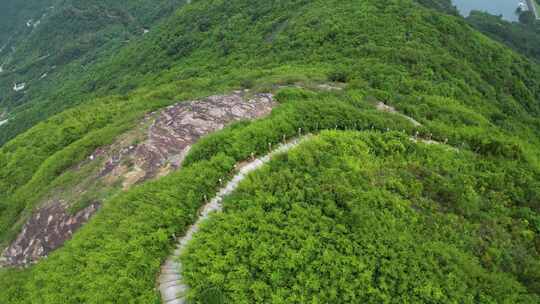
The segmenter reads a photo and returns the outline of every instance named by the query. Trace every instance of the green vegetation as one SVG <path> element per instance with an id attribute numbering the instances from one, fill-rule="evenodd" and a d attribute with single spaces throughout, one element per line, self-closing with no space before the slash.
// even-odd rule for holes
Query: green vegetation
<path id="1" fill-rule="evenodd" d="M 227 303 L 539 303 L 540 260 L 534 246 L 534 229 L 525 220 L 514 218 L 517 213 L 531 213 L 530 209 L 509 202 L 509 197 L 532 186 L 516 183 L 515 176 L 506 175 L 514 163 L 505 161 L 486 161 L 469 152 L 454 150 L 446 146 L 415 144 L 402 134 L 395 132 L 385 134 L 331 131 L 310 140 L 295 150 L 272 161 L 270 165 L 249 177 L 225 202 L 225 213 L 215 216 L 203 226 L 192 242 L 183 258 L 183 270 L 193 298 L 199 301 L 207 289 L 219 289 Z M 539 222 L 537 214 L 533 220 Z"/>
<path id="2" fill-rule="evenodd" d="M 55 178 L 72 165 L 83 160 L 90 153 L 98 147 L 109 143 L 121 132 L 132 126 L 132 121 L 138 117 L 136 109 L 131 115 L 123 115 L 119 118 L 120 114 L 117 107 L 122 103 L 114 103 L 98 112 L 86 111 L 82 108 L 64 113 L 54 119 L 40 125 L 9 143 L 3 148 L 0 154 L 0 181 L 0 242 L 4 242 L 13 236 L 20 228 L 20 224 L 13 226 L 25 209 L 27 213 L 31 212 L 38 201 L 50 187 Z"/>
<path id="3" fill-rule="evenodd" d="M 355 92 L 348 94 L 323 94 L 318 95 L 312 92 L 306 100 L 298 99 L 298 90 L 286 90 L 278 93 L 277 98 L 283 101 L 295 96 L 293 100 L 283 104 L 271 114 L 270 118 L 253 122 L 246 127 L 241 124 L 236 125 L 223 131 L 209 135 L 200 140 L 198 144 L 192 148 L 184 162 L 188 166 L 199 161 L 208 160 L 214 156 L 225 153 L 237 161 L 248 159 L 253 151 L 257 154 L 268 150 L 268 143 L 275 145 L 285 138 L 297 137 L 307 133 L 313 133 L 327 129 L 372 129 L 384 131 L 388 128 L 406 131 L 412 135 L 414 128 L 410 122 L 399 116 L 376 111 L 374 107 L 362 100 L 362 96 Z"/>
<path id="4" fill-rule="evenodd" d="M 2 101 L 18 110 L 0 131 L 0 185 L 0 244 L 7 244 L 27 217 L 48 192 L 85 176 L 64 175 L 65 171 L 134 126 L 144 114 L 179 101 L 249 87 L 255 92 L 276 92 L 281 105 L 266 119 L 251 123 L 240 123 L 201 140 L 188 155 L 185 168 L 169 176 L 114 196 L 66 245 L 41 262 L 25 270 L 0 270 L 0 303 L 159 303 L 154 287 L 159 266 L 172 248 L 172 234 L 181 234 L 194 219 L 197 209 L 217 190 L 218 180 L 232 172 L 233 165 L 253 153 L 262 154 L 286 137 L 329 129 L 373 130 L 366 133 L 327 133 L 254 176 L 227 204 L 227 212 L 207 225 L 219 231 L 252 237 L 246 226 L 230 227 L 252 212 L 259 229 L 272 229 L 278 249 L 275 278 L 265 252 L 252 251 L 252 244 L 225 234 L 227 243 L 217 244 L 213 232 L 206 228 L 186 258 L 194 297 L 256 302 L 273 301 L 268 292 L 276 290 L 275 302 L 333 301 L 337 298 L 381 302 L 387 301 L 464 302 L 536 302 L 539 294 L 540 202 L 540 70 L 537 64 L 474 30 L 463 18 L 438 11 L 446 1 L 376 0 L 296 0 L 292 1 L 234 0 L 228 1 L 198 0 L 179 8 L 144 35 L 123 46 L 117 45 L 118 33 L 97 17 L 97 40 L 83 40 L 104 47 L 83 49 L 81 57 L 68 57 L 62 69 L 38 90 Z M 382 100 L 422 123 L 417 129 L 402 116 L 377 112 L 373 105 Z M 460 150 L 414 144 L 407 139 L 417 131 Z M 234 264 L 218 264 L 219 246 L 230 246 Z M 344 90 L 321 91 L 317 85 L 333 81 Z M 83 0 L 76 5 L 89 5 L 101 18 L 103 7 Z M 346 275 L 356 278 L 340 282 L 333 263 Z M 313 269 L 319 264 L 327 267 L 318 280 Z M 249 280 L 254 262 L 260 263 L 254 280 Z M 221 271 L 238 275 L 226 283 Z M 313 254 L 311 267 L 302 253 Z M 156 22 L 165 12 L 147 17 Z M 260 210 L 268 210 L 273 217 L 264 218 Z M 0 76 L 0 82 L 10 83 L 10 76 Z M 404 133 L 378 134 L 389 129 Z M 137 0 L 128 9 L 142 8 Z M 291 282 L 289 288 L 279 285 L 275 282 Z M 267 245 L 273 238 L 257 239 Z M 89 59 L 83 73 L 79 65 Z M 333 286 L 320 293 L 320 286 Z M 267 194 L 273 188 L 281 195 Z M 139 28 L 139 22 L 125 26 Z M 199 251 L 202 244 L 212 245 Z"/>
<path id="5" fill-rule="evenodd" d="M 53 0 L 30 0 L 26 1 L 8 0 L 3 0 L 0 4 L 0 27 L 3 31 L 0 31 L 0 54 L 3 53 L 5 46 L 12 44 L 14 40 L 21 39 L 19 36 L 24 35 L 26 23 L 30 18 L 36 20 L 41 17 L 41 13 L 55 1 Z"/>
<path id="6" fill-rule="evenodd" d="M 540 23 L 535 20 L 535 16 L 531 11 L 521 12 L 515 11 L 520 14 L 519 18 L 520 22 L 510 22 L 503 19 L 502 16 L 497 16 L 481 11 L 472 11 L 466 19 L 467 23 L 479 31 L 493 39 L 502 43 L 525 56 L 537 61 L 540 60 L 540 27 Z M 457 15 L 458 13 L 453 6 L 451 0 L 418 0 L 418 2 L 430 8 L 453 15 Z M 532 1 L 538 10 L 539 0 Z"/>
<path id="7" fill-rule="evenodd" d="M 79 80 L 96 71 L 89 69 L 115 53 L 129 42 L 143 39 L 144 31 L 150 28 L 185 3 L 185 0 L 166 0 L 152 1 L 132 0 L 125 2 L 106 0 L 29 1 L 3 0 L 0 4 L 0 35 L 9 35 L 5 40 L 0 36 L 0 63 L 4 71 L 0 73 L 0 109 L 6 109 L 10 114 L 10 125 L 0 129 L 0 145 L 48 117 L 86 101 L 92 96 L 94 88 L 80 84 Z M 15 92 L 12 88 L 15 83 L 25 83 L 26 87 L 23 91 Z M 5 28 L 3 22 L 9 23 Z"/>
<path id="8" fill-rule="evenodd" d="M 105 203 L 104 208 L 63 247 L 35 266 L 25 271 L 7 270 L 0 272 L 0 281 L 5 277 L 25 277 L 25 283 L 21 285 L 11 285 L 0 294 L 0 302 L 15 303 L 71 303 L 75 302 L 94 303 L 114 302 L 124 303 L 131 299 L 138 303 L 152 303 L 156 298 L 154 281 L 160 265 L 171 249 L 171 235 L 181 234 L 194 219 L 197 210 L 203 203 L 203 198 L 213 196 L 219 185 L 219 179 L 229 175 L 237 161 L 253 153 L 266 154 L 269 141 L 276 145 L 283 139 L 282 135 L 296 136 L 298 128 L 307 126 L 308 122 L 316 121 L 325 122 L 319 128 L 353 126 L 356 121 L 358 128 L 385 125 L 412 130 L 410 123 L 397 116 L 377 112 L 373 109 L 363 111 L 345 102 L 323 94 L 318 100 L 289 102 L 278 108 L 266 119 L 250 123 L 236 124 L 213 136 L 225 136 L 228 140 L 245 137 L 244 144 L 210 156 L 208 152 L 227 147 L 215 147 L 215 137 L 209 137 L 196 145 L 190 153 L 189 161 L 183 169 L 157 181 L 148 183 L 116 196 Z M 280 126 L 273 130 L 269 125 Z M 68 276 L 70 283 L 65 282 Z"/>
<path id="9" fill-rule="evenodd" d="M 0 283 L 12 280 L 21 284 L 2 284 L 0 295 L 0 302 L 7 303 L 154 303 L 158 301 L 154 288 L 154 281 L 161 262 L 172 247 L 170 240 L 171 235 L 183 231 L 188 224 L 192 222 L 203 201 L 203 197 L 213 195 L 218 179 L 227 174 L 231 170 L 234 163 L 231 159 L 224 156 L 218 156 L 209 162 L 203 162 L 162 179 L 157 182 L 150 182 L 108 202 L 94 218 L 64 247 L 31 269 L 22 271 L 18 270 L 0 270 Z"/>
<path id="10" fill-rule="evenodd" d="M 95 218 L 80 231 L 66 246 L 32 268 L 21 273 L 11 270 L 0 274 L 0 278 L 7 276 L 25 278 L 25 285 L 12 285 L 0 295 L 0 299 L 10 299 L 9 303 L 21 303 L 32 302 L 49 303 L 73 302 L 98 303 L 111 301 L 121 303 L 128 299 L 143 303 L 151 302 L 157 297 L 153 289 L 155 276 L 171 245 L 170 236 L 187 228 L 204 196 L 211 197 L 218 184 L 218 179 L 230 172 L 233 164 L 253 153 L 266 154 L 269 142 L 276 144 L 282 139 L 281 135 L 296 136 L 299 127 L 305 131 L 327 128 L 376 128 L 385 130 L 384 126 L 413 133 L 413 128 L 408 121 L 396 115 L 379 113 L 357 93 L 317 93 L 298 89 L 287 89 L 277 94 L 283 104 L 275 110 L 269 118 L 251 123 L 239 123 L 200 141 L 191 151 L 184 169 L 158 181 L 146 184 L 109 201 Z M 470 237 L 470 241 L 481 241 L 483 257 L 490 262 L 489 267 L 506 267 L 529 272 L 513 274 L 534 283 L 536 277 L 534 251 L 529 247 L 538 241 L 536 224 L 539 220 L 533 208 L 519 206 L 505 208 L 503 203 L 514 201 L 518 206 L 527 204 L 530 189 L 538 189 L 538 178 L 531 176 L 527 167 L 519 166 L 512 160 L 478 162 L 482 157 L 464 151 L 466 158 L 448 148 L 429 148 L 425 156 L 438 157 L 426 167 L 410 166 L 411 171 L 401 172 L 414 161 L 418 163 L 422 159 L 407 160 L 407 151 L 418 148 L 402 135 L 374 136 L 380 144 L 389 140 L 384 149 L 398 153 L 387 158 L 394 157 L 396 166 L 391 173 L 403 174 L 402 179 L 409 181 L 413 174 L 426 177 L 427 181 L 422 187 L 430 193 L 421 194 L 418 183 L 410 185 L 383 172 L 376 174 L 381 180 L 388 176 L 393 190 L 406 191 L 412 186 L 417 197 L 410 198 L 413 202 L 421 201 L 426 215 L 444 213 L 454 214 L 450 219 L 475 219 L 481 215 L 485 225 L 502 238 L 488 239 Z M 472 267 L 487 289 L 494 286 L 493 279 L 500 279 L 502 275 L 486 273 L 469 254 L 461 253 L 459 263 L 465 263 L 465 268 Z M 470 180 L 470 192 L 460 193 L 465 174 L 488 166 L 494 172 L 478 171 L 481 181 Z M 469 205 L 469 200 L 481 184 L 490 199 L 476 199 L 477 205 Z M 509 232 L 494 222 L 484 212 L 494 206 L 492 216 L 501 217 L 503 223 L 511 223 Z M 511 276 L 503 281 L 518 289 L 507 296 L 526 292 Z M 528 249 L 522 260 L 513 260 L 514 250 Z M 321 167 L 312 162 L 303 164 L 307 169 Z M 197 289 L 207 295 L 207 287 L 213 288 L 213 283 Z M 461 230 L 452 231 L 449 226 L 451 237 L 458 237 Z M 341 191 L 355 189 L 347 184 L 342 184 Z M 518 263 L 530 263 L 528 268 L 517 267 Z M 358 172 L 343 170 L 346 177 Z M 328 192 L 317 190 L 314 184 L 312 190 L 322 194 Z M 381 151 L 371 158 L 385 156 Z M 523 197 L 508 197 L 522 192 Z M 436 162 L 448 159 L 444 166 Z M 434 246 L 414 250 L 429 250 Z M 325 148 L 326 154 L 334 150 Z M 70 277 L 70 283 L 66 284 L 66 277 Z M 349 157 L 354 159 L 357 155 L 353 153 Z M 450 236 L 446 241 L 452 245 Z"/>
<path id="11" fill-rule="evenodd" d="M 467 22 L 490 37 L 507 45 L 513 49 L 537 61 L 540 60 L 540 23 L 536 22 L 532 23 L 525 23 L 509 22 L 504 20 L 499 16 L 494 16 L 483 12 L 473 11 L 467 19 Z"/>
<path id="12" fill-rule="evenodd" d="M 417 0 L 417 2 L 429 8 L 435 9 L 436 10 L 454 15 L 459 15 L 459 13 L 454 5 L 453 6 L 452 0 Z"/>

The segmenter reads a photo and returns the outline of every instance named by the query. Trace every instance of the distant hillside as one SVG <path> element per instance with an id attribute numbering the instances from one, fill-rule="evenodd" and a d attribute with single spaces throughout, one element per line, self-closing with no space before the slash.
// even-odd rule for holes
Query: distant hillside
<path id="1" fill-rule="evenodd" d="M 18 41 L 22 40 L 26 35 L 32 26 L 34 24 L 27 24 L 28 21 L 36 21 L 43 17 L 49 7 L 60 1 L 54 0 L 32 0 L 26 1 L 4 0 L 0 2 L 0 28 L 2 29 L 0 32 L 0 54 L 4 54 L 4 48 L 8 48 L 14 45 Z"/>
<path id="2" fill-rule="evenodd" d="M 490 37 L 507 45 L 516 51 L 537 61 L 540 61 L 540 22 L 537 21 L 530 24 L 526 24 L 515 22 L 509 22 L 498 16 L 495 16 L 485 13 L 473 11 L 467 19 L 467 22 Z"/>
<path id="3" fill-rule="evenodd" d="M 489 37 L 506 45 L 521 54 L 535 60 L 540 60 L 540 22 L 532 20 L 525 22 L 511 22 L 504 19 L 500 16 L 496 16 L 485 12 L 477 11 L 472 11 L 466 20 L 471 26 Z M 430 8 L 454 15 L 458 15 L 459 13 L 452 4 L 451 0 L 418 0 L 418 2 Z"/>
<path id="4" fill-rule="evenodd" d="M 429 8 L 435 9 L 440 11 L 454 15 L 459 15 L 459 13 L 455 6 L 453 5 L 452 0 L 415 0 L 419 3 Z"/>
<path id="5" fill-rule="evenodd" d="M 7 0 L 0 3 L 3 7 L 1 11 L 7 16 L 1 20 L 10 26 L 3 27 L 0 40 L 5 47 L 0 53 L 0 64 L 3 70 L 0 74 L 0 107 L 8 111 L 11 117 L 9 128 L 0 128 L 0 144 L 33 125 L 37 122 L 81 102 L 81 98 L 70 98 L 60 93 L 65 83 L 71 79 L 78 79 L 87 73 L 88 68 L 127 44 L 132 40 L 140 39 L 157 21 L 173 12 L 185 0 L 135 1 L 135 0 L 123 2 L 102 0 L 81 1 L 77 0 L 24 2 Z M 21 90 L 17 91 L 13 89 L 16 84 L 20 84 Z M 48 102 L 48 106 L 43 105 Z"/>

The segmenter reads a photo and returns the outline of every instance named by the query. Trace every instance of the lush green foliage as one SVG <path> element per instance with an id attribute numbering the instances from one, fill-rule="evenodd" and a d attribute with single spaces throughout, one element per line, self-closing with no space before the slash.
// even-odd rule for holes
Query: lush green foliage
<path id="1" fill-rule="evenodd" d="M 517 185 L 514 178 L 504 174 L 513 163 L 485 161 L 470 153 L 443 146 L 416 145 L 400 133 L 355 133 L 325 132 L 322 136 L 309 140 L 287 156 L 279 157 L 264 169 L 252 175 L 225 203 L 225 213 L 215 216 L 202 227 L 183 258 L 183 272 L 196 300 L 208 289 L 219 289 L 229 303 L 538 303 L 540 271 L 539 255 L 534 248 L 533 227 L 514 215 L 525 207 L 508 205 L 508 196 L 530 185 Z"/>
<path id="2" fill-rule="evenodd" d="M 85 101 L 93 89 L 89 87 L 75 87 L 65 88 L 66 83 L 82 78 L 89 72 L 89 68 L 111 55 L 131 41 L 143 39 L 144 31 L 150 28 L 159 20 L 167 16 L 186 1 L 182 0 L 167 0 L 151 1 L 133 0 L 121 2 L 108 0 L 80 0 L 22 1 L 3 0 L 0 4 L 0 20 L 1 35 L 9 35 L 9 40 L 4 44 L 0 35 L 0 65 L 4 68 L 0 75 L 0 110 L 7 110 L 11 119 L 9 127 L 0 129 L 0 145 L 16 135 L 51 115 Z M 26 83 L 24 91 L 16 92 L 12 89 L 15 83 Z M 8 22 L 9 26 L 3 27 L 4 21 Z"/>
<path id="3" fill-rule="evenodd" d="M 137 188 L 130 192 L 116 197 L 103 206 L 99 214 L 94 217 L 91 222 L 61 249 L 28 271 L 4 270 L 0 273 L 0 283 L 14 280 L 20 284 L 2 284 L 0 295 L 0 302 L 5 303 L 152 303 L 158 302 L 154 287 L 154 282 L 159 266 L 172 247 L 171 236 L 184 230 L 193 220 L 205 197 L 212 196 L 219 179 L 224 176 L 233 168 L 234 160 L 224 156 L 217 156 L 209 162 L 201 162 L 158 181 L 149 183 Z"/>
<path id="4" fill-rule="evenodd" d="M 194 218 L 196 209 L 202 204 L 203 197 L 210 198 L 216 189 L 219 179 L 228 175 L 236 161 L 253 153 L 262 154 L 268 152 L 268 143 L 273 142 L 275 146 L 283 139 L 281 135 L 296 136 L 297 128 L 307 126 L 317 121 L 323 123 L 318 128 L 354 126 L 363 127 L 389 125 L 398 128 L 411 128 L 410 123 L 399 117 L 370 110 L 362 111 L 346 102 L 339 101 L 324 93 L 318 100 L 289 102 L 278 108 L 267 119 L 250 123 L 239 123 L 198 143 L 190 152 L 189 161 L 183 169 L 159 181 L 146 184 L 127 193 L 121 194 L 107 202 L 99 214 L 62 248 L 34 267 L 24 272 L 8 271 L 0 274 L 0 280 L 7 276 L 22 276 L 28 280 L 21 286 L 13 286 L 0 293 L 0 302 L 17 303 L 70 303 L 80 301 L 85 303 L 126 302 L 128 298 L 141 303 L 150 303 L 155 296 L 154 281 L 161 262 L 168 253 L 171 246 L 171 235 L 181 233 Z M 216 146 L 216 136 L 228 142 L 246 136 L 244 141 L 235 144 L 235 149 L 229 149 L 224 145 Z M 281 96 L 296 95 L 292 92 L 283 92 Z M 64 281 L 67 276 L 71 279 L 69 285 Z M 90 277 L 94 283 L 87 284 Z M 294 117 L 302 119 L 294 121 Z"/>
<path id="5" fill-rule="evenodd" d="M 492 15 L 486 12 L 478 11 L 472 11 L 466 19 L 467 23 L 479 31 L 493 39 L 506 45 L 518 52 L 535 60 L 540 60 L 540 54 L 540 23 L 536 22 L 534 14 L 530 11 L 520 13 L 520 22 L 510 22 L 505 20 L 500 16 Z M 457 10 L 453 7 L 451 0 L 418 0 L 418 2 L 430 8 L 454 15 L 458 14 Z M 533 0 L 534 3 L 538 6 L 538 0 Z"/>
<path id="6" fill-rule="evenodd" d="M 429 8 L 435 9 L 439 11 L 449 13 L 454 15 L 458 15 L 459 14 L 455 6 L 453 5 L 452 0 L 415 0 L 419 3 Z"/>
<path id="7" fill-rule="evenodd" d="M 113 102 L 109 101 L 100 104 L 107 106 L 98 111 L 85 111 L 85 108 L 91 108 L 91 106 L 69 111 L 42 124 L 7 144 L 0 153 L 0 242 L 4 242 L 17 232 L 20 226 L 13 226 L 23 210 L 31 212 L 35 204 L 44 193 L 53 180 L 66 169 L 83 159 L 96 148 L 112 141 L 120 132 L 125 131 L 132 121 L 137 118 L 138 111 L 134 109 L 131 115 L 120 114 L 120 109 L 129 105 L 120 103 L 117 99 Z"/>
<path id="8" fill-rule="evenodd" d="M 495 16 L 481 12 L 473 11 L 467 19 L 467 22 L 479 30 L 492 38 L 505 44 L 524 55 L 536 60 L 540 60 L 540 23 L 526 24 L 514 22 L 509 22 L 504 20 L 499 16 Z"/>
<path id="9" fill-rule="evenodd" d="M 389 178 L 382 181 L 378 171 L 370 171 L 375 177 L 366 180 L 380 182 L 380 190 L 361 184 L 363 176 L 354 177 L 344 188 L 328 189 L 317 185 L 332 168 L 358 170 L 358 162 L 346 147 L 338 155 L 328 152 L 328 163 L 319 169 L 310 162 L 298 170 L 314 177 L 311 182 L 298 175 L 284 176 L 314 186 L 307 190 L 327 196 L 366 187 L 365 199 L 350 203 L 361 215 L 370 212 L 390 221 L 389 226 L 377 226 L 375 219 L 350 226 L 363 231 L 355 236 L 346 230 L 335 236 L 352 235 L 350 242 L 367 242 L 380 235 L 370 253 L 392 255 L 386 242 L 396 241 L 397 261 L 425 270 L 425 282 L 399 271 L 405 287 L 415 285 L 417 299 L 468 301 L 464 283 L 475 287 L 480 301 L 512 299 L 518 294 L 538 293 L 539 218 L 540 95 L 539 66 L 472 29 L 462 18 L 428 9 L 410 0 L 375 1 L 355 0 L 277 0 L 196 0 L 181 8 L 146 35 L 122 47 L 116 45 L 118 36 L 117 26 L 102 28 L 102 19 L 97 18 L 98 37 L 84 37 L 82 57 L 69 57 L 63 71 L 43 82 L 43 91 L 30 91 L 12 104 L 28 102 L 7 125 L 0 127 L 1 143 L 56 112 L 83 103 L 35 126 L 0 148 L 0 242 L 8 241 L 23 220 L 64 170 L 133 125 L 143 114 L 175 102 L 243 87 L 265 92 L 289 85 L 312 87 L 327 81 L 340 81 L 345 90 L 322 93 L 307 89 L 282 88 L 276 97 L 283 103 L 267 120 L 239 124 L 208 137 L 192 149 L 184 170 L 106 201 L 104 209 L 63 248 L 38 265 L 24 271 L 0 271 L 0 303 L 53 303 L 154 302 L 154 278 L 171 245 L 170 234 L 183 231 L 202 202 L 201 195 L 214 193 L 217 178 L 229 173 L 233 162 L 267 151 L 269 142 L 274 144 L 299 133 L 316 132 L 322 128 L 397 130 L 415 133 L 409 121 L 396 115 L 377 113 L 372 106 L 381 99 L 424 124 L 418 132 L 461 148 L 461 153 L 414 146 L 401 136 L 379 139 L 393 149 L 381 152 L 380 162 L 362 148 L 372 143 L 365 137 L 350 139 L 367 164 L 380 164 Z M 403 291 L 391 273 L 378 273 L 380 290 L 351 290 L 353 279 L 341 295 L 374 292 L 370 296 L 382 298 Z M 197 298 L 219 278 L 219 271 L 205 280 L 191 272 Z M 335 212 L 333 220 L 341 224 L 357 215 L 344 215 L 340 206 L 326 210 L 315 204 L 316 210 Z M 289 206 L 298 193 L 285 191 L 276 203 Z M 238 297 L 263 293 L 266 287 L 261 285 L 251 291 L 237 290 Z M 346 262 L 363 261 L 366 272 L 378 266 L 359 259 L 356 251 Z M 454 273 L 455 282 L 446 281 L 437 268 Z M 312 224 L 337 232 L 326 220 Z M 419 1 L 434 9 L 445 1 Z M 407 250 L 427 258 L 416 261 L 406 254 Z M 88 41 L 97 42 L 103 49 L 86 49 Z M 310 213 L 305 203 L 297 210 L 299 214 Z M 299 291 L 285 290 L 283 296 L 297 296 Z M 287 163 L 284 159 L 274 164 L 282 171 Z M 111 30 L 115 39 L 103 38 Z M 138 0 L 126 8 L 137 9 Z M 25 284 L 6 284 L 11 279 Z M 336 274 L 329 269 L 327 279 Z M 226 295 L 235 294 L 227 286 Z M 334 166 L 341 159 L 344 167 Z M 231 216 L 245 211 L 238 209 Z"/>
<path id="10" fill-rule="evenodd" d="M 275 146 L 285 138 L 297 137 L 307 133 L 315 133 L 321 130 L 330 129 L 368 129 L 385 130 L 389 128 L 393 130 L 403 130 L 413 135 L 413 124 L 401 117 L 376 111 L 372 106 L 362 101 L 362 95 L 353 94 L 338 94 L 339 97 L 331 94 L 315 95 L 304 101 L 300 99 L 283 104 L 272 113 L 269 119 L 256 121 L 246 126 L 239 124 L 222 132 L 214 133 L 200 140 L 199 144 L 192 148 L 185 160 L 186 165 L 199 161 L 211 159 L 216 154 L 225 153 L 237 161 L 247 159 L 252 153 L 259 154 L 269 150 L 269 144 Z M 279 92 L 277 98 L 284 100 L 290 95 L 297 96 L 297 90 Z M 352 105 L 352 102 L 356 104 L 360 109 Z"/>
<path id="11" fill-rule="evenodd" d="M 417 91 L 446 95 L 456 93 L 449 86 L 470 86 L 470 94 L 484 94 L 487 86 L 494 86 L 495 90 L 489 93 L 485 100 L 496 100 L 508 94 L 525 103 L 537 94 L 537 86 L 524 78 L 534 78 L 538 71 L 516 56 L 480 36 L 456 17 L 421 9 L 410 1 L 392 1 L 381 3 L 369 1 L 251 1 L 237 0 L 228 2 L 210 1 L 196 1 L 185 7 L 141 39 L 135 39 L 118 53 L 84 65 L 88 69 L 81 75 L 79 66 L 66 72 L 53 84 L 47 84 L 47 88 L 55 87 L 49 98 L 43 99 L 43 94 L 39 92 L 40 104 L 27 108 L 13 118 L 10 128 L 0 128 L 0 139 L 4 141 L 51 114 L 96 95 L 106 95 L 112 92 L 124 94 L 138 87 L 177 82 L 195 76 L 224 75 L 236 77 L 243 74 L 248 80 L 273 68 L 287 65 L 324 73 L 337 67 L 349 73 L 348 78 L 362 80 L 375 87 L 397 93 Z M 505 80 L 493 76 L 505 74 Z M 240 68 L 242 73 L 235 73 L 234 68 Z M 526 88 L 520 87 L 520 81 L 525 83 Z M 329 16 L 320 15 L 327 11 Z"/>

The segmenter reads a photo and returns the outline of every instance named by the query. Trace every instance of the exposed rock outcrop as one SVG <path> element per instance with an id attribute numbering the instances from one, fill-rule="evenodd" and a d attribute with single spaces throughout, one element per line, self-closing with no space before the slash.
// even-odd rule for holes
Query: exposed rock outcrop
<path id="1" fill-rule="evenodd" d="M 238 91 L 231 95 L 212 96 L 202 100 L 177 103 L 157 113 L 148 114 L 140 125 L 142 137 L 126 134 L 111 145 L 99 148 L 85 161 L 72 170 L 79 170 L 83 167 L 97 165 L 97 170 L 78 185 L 74 185 L 71 197 L 66 196 L 66 189 L 60 189 L 53 195 L 54 199 L 44 205 L 28 220 L 19 236 L 3 253 L 3 265 L 22 266 L 35 262 L 60 246 L 97 211 L 99 204 L 94 204 L 74 215 L 69 215 L 66 210 L 74 198 L 82 197 L 90 187 L 99 192 L 102 186 L 111 188 L 120 187 L 125 190 L 138 183 L 165 175 L 179 168 L 184 158 L 193 144 L 203 136 L 223 128 L 234 121 L 254 119 L 269 114 L 276 104 L 271 94 L 258 94 L 247 99 L 245 91 Z"/>
<path id="2" fill-rule="evenodd" d="M 163 176 L 180 167 L 181 163 L 191 147 L 197 140 L 203 136 L 221 129 L 231 122 L 242 120 L 248 120 L 264 116 L 270 113 L 275 104 L 271 94 L 258 94 L 248 100 L 244 99 L 243 92 L 237 92 L 231 95 L 225 95 L 211 96 L 204 100 L 178 103 L 165 109 L 150 127 L 145 141 L 135 146 L 129 146 L 109 158 L 105 165 L 101 175 L 122 176 L 124 190 L 136 183 L 156 177 Z"/>
<path id="3" fill-rule="evenodd" d="M 13 266 L 21 266 L 32 263 L 47 255 L 52 251 L 63 245 L 64 241 L 70 238 L 75 231 L 88 221 L 91 216 L 99 209 L 99 203 L 94 203 L 73 215 L 68 212 L 66 206 L 59 202 L 52 202 L 43 207 L 27 221 L 17 239 L 4 251 L 2 264 Z"/>

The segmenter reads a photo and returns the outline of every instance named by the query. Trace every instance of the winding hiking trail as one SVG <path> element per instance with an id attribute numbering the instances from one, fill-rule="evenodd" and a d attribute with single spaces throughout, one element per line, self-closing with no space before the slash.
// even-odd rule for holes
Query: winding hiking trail
<path id="1" fill-rule="evenodd" d="M 422 124 L 413 118 L 396 110 L 394 107 L 387 104 L 383 102 L 378 102 L 375 106 L 378 111 L 389 113 L 400 116 L 408 120 L 417 128 L 423 126 Z M 428 138 L 419 137 L 418 131 L 414 136 L 409 137 L 410 140 L 416 143 L 421 143 L 429 145 L 442 145 L 446 146 L 455 151 L 459 151 L 459 149 L 447 144 L 449 143 L 447 138 L 444 142 L 437 141 L 432 139 L 431 133 Z"/>
<path id="2" fill-rule="evenodd" d="M 249 173 L 256 170 L 269 161 L 274 155 L 286 152 L 295 147 L 301 142 L 305 140 L 310 135 L 306 135 L 281 145 L 276 149 L 265 156 L 243 164 L 231 181 L 224 186 L 216 195 L 212 200 L 201 208 L 200 215 L 196 221 L 186 232 L 184 236 L 178 239 L 177 247 L 173 253 L 162 266 L 158 280 L 159 290 L 164 304 L 183 304 L 187 303 L 186 295 L 189 288 L 183 281 L 182 270 L 182 265 L 179 257 L 183 252 L 193 237 L 198 231 L 202 222 L 209 218 L 210 214 L 222 211 L 222 202 L 225 197 L 233 192 Z M 392 107 L 380 102 L 376 107 L 379 111 L 392 113 L 403 117 L 409 120 L 416 127 L 422 126 L 419 122 L 408 116 L 399 112 Z M 434 140 L 421 138 L 415 135 L 409 139 L 416 143 L 434 144 L 441 145 L 445 144 Z"/>
<path id="3" fill-rule="evenodd" d="M 422 124 L 413 118 L 398 111 L 394 107 L 387 104 L 383 102 L 379 102 L 375 105 L 376 109 L 382 112 L 385 112 L 394 114 L 402 117 L 410 121 L 415 127 L 419 127 L 423 125 Z"/>
<path id="4" fill-rule="evenodd" d="M 209 217 L 211 213 L 222 211 L 222 202 L 225 197 L 230 194 L 237 188 L 239 184 L 248 174 L 264 165 L 275 155 L 289 151 L 306 139 L 309 135 L 302 137 L 283 144 L 265 156 L 248 162 L 242 165 L 238 172 L 216 195 L 211 201 L 202 207 L 199 218 L 186 232 L 184 236 L 178 239 L 177 247 L 173 253 L 162 266 L 160 274 L 158 279 L 159 289 L 164 304 L 182 304 L 186 303 L 186 295 L 189 287 L 183 282 L 183 278 L 181 273 L 182 267 L 179 257 L 200 227 L 201 223 Z"/>

